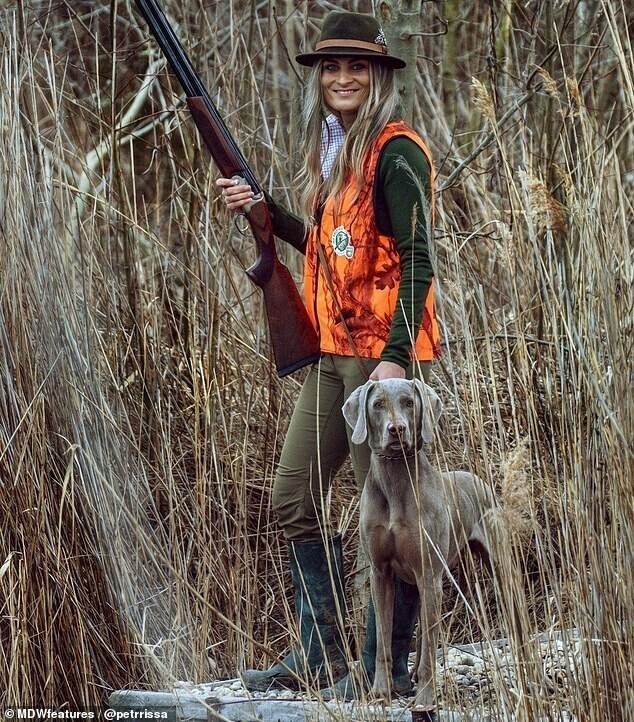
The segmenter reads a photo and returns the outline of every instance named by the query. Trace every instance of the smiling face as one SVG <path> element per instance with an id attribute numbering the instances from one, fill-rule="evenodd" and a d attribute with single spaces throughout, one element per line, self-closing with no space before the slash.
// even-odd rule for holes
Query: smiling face
<path id="1" fill-rule="evenodd" d="M 323 60 L 321 75 L 321 83 L 325 102 L 328 108 L 339 115 L 346 129 L 352 125 L 359 109 L 368 96 L 370 85 L 370 77 L 369 60 L 361 58 L 335 57 Z"/>

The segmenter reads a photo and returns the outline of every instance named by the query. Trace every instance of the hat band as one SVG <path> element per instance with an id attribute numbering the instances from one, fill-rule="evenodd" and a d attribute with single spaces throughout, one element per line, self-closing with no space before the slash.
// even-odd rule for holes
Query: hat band
<path id="1" fill-rule="evenodd" d="M 315 51 L 319 51 L 330 48 L 350 48 L 362 50 L 369 50 L 383 54 L 387 54 L 388 50 L 386 46 L 375 43 L 360 41 L 340 39 L 340 40 L 335 39 L 331 40 L 326 40 L 318 42 L 315 47 Z"/>

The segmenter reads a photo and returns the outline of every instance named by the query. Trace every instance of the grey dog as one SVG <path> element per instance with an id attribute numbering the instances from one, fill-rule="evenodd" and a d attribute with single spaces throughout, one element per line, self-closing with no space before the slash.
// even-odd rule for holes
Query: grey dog
<path id="1" fill-rule="evenodd" d="M 353 430 L 352 441 L 361 445 L 367 438 L 371 453 L 371 463 L 360 501 L 360 536 L 371 565 L 371 592 L 376 612 L 377 640 L 373 694 L 389 699 L 391 683 L 391 645 L 394 593 L 393 575 L 417 586 L 421 600 L 421 649 L 414 710 L 426 710 L 412 719 L 433 719 L 434 693 L 433 677 L 442 591 L 443 573 L 456 566 L 467 545 L 493 560 L 486 525 L 487 511 L 497 504 L 492 489 L 475 475 L 464 471 L 441 473 L 432 467 L 423 451 L 423 443 L 430 443 L 443 405 L 433 389 L 419 380 L 390 379 L 376 382 L 370 381 L 354 391 L 343 406 L 344 417 Z"/>

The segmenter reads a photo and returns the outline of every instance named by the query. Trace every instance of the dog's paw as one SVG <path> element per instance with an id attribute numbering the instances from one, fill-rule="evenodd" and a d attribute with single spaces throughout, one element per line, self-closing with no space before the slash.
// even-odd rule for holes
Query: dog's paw
<path id="1" fill-rule="evenodd" d="M 411 713 L 412 717 L 412 722 L 436 722 L 436 716 L 434 710 L 419 710 L 413 709 Z"/>
<path id="2" fill-rule="evenodd" d="M 372 685 L 371 695 L 373 699 L 382 700 L 389 704 L 391 701 L 391 692 L 390 687 L 386 685 L 378 684 L 375 682 L 373 686 Z"/>

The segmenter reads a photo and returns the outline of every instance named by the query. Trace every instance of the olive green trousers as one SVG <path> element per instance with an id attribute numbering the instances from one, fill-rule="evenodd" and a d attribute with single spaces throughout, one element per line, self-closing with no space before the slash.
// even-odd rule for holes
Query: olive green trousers
<path id="1" fill-rule="evenodd" d="M 288 540 L 316 540 L 330 536 L 338 530 L 329 529 L 325 502 L 331 481 L 350 454 L 358 491 L 362 489 L 369 468 L 370 452 L 367 444 L 357 445 L 350 441 L 352 430 L 343 419 L 342 406 L 354 389 L 363 384 L 378 364 L 379 360 L 325 355 L 308 372 L 292 416 L 278 466 L 272 494 L 272 505 L 281 529 Z M 418 362 L 407 369 L 407 377 L 428 378 L 431 362 Z"/>

